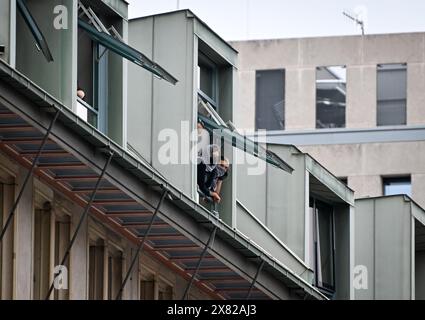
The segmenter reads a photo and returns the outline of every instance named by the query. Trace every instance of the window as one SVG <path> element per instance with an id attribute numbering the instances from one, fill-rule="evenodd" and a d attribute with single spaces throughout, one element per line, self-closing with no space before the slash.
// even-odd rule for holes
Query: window
<path id="1" fill-rule="evenodd" d="M 285 70 L 281 69 L 282 70 L 265 70 L 256 72 L 256 129 L 277 130 L 283 130 L 285 126 L 284 123 L 285 103 L 284 99 L 285 89 Z"/>
<path id="2" fill-rule="evenodd" d="M 406 124 L 406 107 L 407 85 L 407 71 L 406 64 L 382 64 L 377 67 L 377 126 L 394 125 L 402 125 Z"/>
<path id="3" fill-rule="evenodd" d="M 14 253 L 14 218 L 13 218 L 0 244 L 0 299 L 5 300 L 9 300 L 13 298 L 14 261 L 13 257 Z M 3 183 L 0 183 L 0 226 L 3 226 L 9 214 L 14 202 L 15 197 L 14 194 L 15 187 L 13 178 L 1 171 L 0 172 L 0 177 Z"/>
<path id="4" fill-rule="evenodd" d="M 386 196 L 390 195 L 394 195 L 405 194 L 411 196 L 411 178 L 409 177 L 399 177 L 395 178 L 383 178 L 384 194 Z"/>
<path id="5" fill-rule="evenodd" d="M 201 52 L 199 52 L 198 61 L 198 93 L 216 109 L 218 109 L 218 71 L 217 67 L 214 62 Z"/>
<path id="6" fill-rule="evenodd" d="M 108 256 L 108 300 L 115 300 L 122 283 L 122 271 L 123 273 L 122 264 L 123 260 L 122 251 L 110 248 Z"/>
<path id="7" fill-rule="evenodd" d="M 342 66 L 331 66 L 327 67 L 318 67 L 316 70 L 316 128 L 344 128 L 346 124 L 346 68 Z"/>
<path id="8" fill-rule="evenodd" d="M 147 280 L 149 279 L 144 279 L 140 281 L 140 300 L 154 300 L 155 282 L 153 279 Z"/>
<path id="9" fill-rule="evenodd" d="M 89 250 L 89 300 L 103 300 L 104 280 L 104 241 L 101 239 L 97 239 L 96 241 L 92 240 L 90 241 Z"/>
<path id="10" fill-rule="evenodd" d="M 45 299 L 50 286 L 50 280 L 49 276 L 51 272 L 50 263 L 50 238 L 51 232 L 50 228 L 51 224 L 51 206 L 49 202 L 45 202 L 44 208 L 39 208 L 35 209 L 34 226 L 34 253 L 33 276 L 33 299 L 38 300 Z"/>
<path id="11" fill-rule="evenodd" d="M 315 199 L 310 199 L 310 210 L 312 213 L 314 224 L 314 233 L 313 237 L 314 245 L 314 259 L 315 281 L 316 286 L 321 289 L 327 294 L 332 294 L 335 289 L 335 255 L 334 222 L 334 212 L 332 206 Z"/>
<path id="12" fill-rule="evenodd" d="M 164 281 L 160 280 L 158 282 L 158 300 L 172 300 L 173 298 L 173 287 Z"/>
<path id="13" fill-rule="evenodd" d="M 71 225 L 70 221 L 71 221 L 70 217 L 67 213 L 61 212 L 56 211 L 55 220 L 54 241 L 54 256 L 55 266 L 60 264 L 65 254 L 70 241 L 71 233 L 70 227 Z M 65 300 L 69 299 L 69 290 L 54 290 L 54 300 Z M 64 265 L 69 269 L 69 258 Z"/>

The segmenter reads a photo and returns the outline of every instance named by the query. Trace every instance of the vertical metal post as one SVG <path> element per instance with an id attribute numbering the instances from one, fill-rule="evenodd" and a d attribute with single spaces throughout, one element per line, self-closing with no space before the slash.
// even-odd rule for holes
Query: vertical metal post
<path id="1" fill-rule="evenodd" d="M 35 158 L 32 163 L 32 165 L 25 178 L 23 184 L 17 197 L 11 209 L 5 224 L 1 232 L 0 237 L 0 243 L 1 243 L 6 232 L 11 222 L 14 215 L 16 209 L 23 194 L 27 184 L 34 170 L 38 163 L 40 157 L 53 127 L 61 111 L 59 109 L 55 115 L 50 124 L 44 136 L 41 144 Z"/>
<path id="2" fill-rule="evenodd" d="M 258 268 L 254 278 L 252 282 L 246 297 L 246 299 L 247 301 L 250 297 L 255 284 L 260 273 L 266 261 L 262 260 Z"/>
<path id="3" fill-rule="evenodd" d="M 211 233 L 207 243 L 204 248 L 200 256 L 200 258 L 198 262 L 194 272 L 186 288 L 181 300 L 185 300 L 187 296 L 195 278 L 198 272 L 204 257 L 212 241 L 214 240 L 217 229 L 216 225 Z"/>
<path id="4" fill-rule="evenodd" d="M 153 214 L 148 227 L 145 233 L 141 242 L 140 243 L 132 260 L 130 266 L 122 283 L 116 297 L 116 301 L 122 299 L 122 293 L 127 282 L 131 274 L 133 268 L 138 259 L 139 256 L 142 251 L 145 241 L 149 234 L 153 224 L 156 216 L 159 211 L 160 207 L 164 200 L 169 190 L 165 189 L 164 190 L 158 204 Z"/>
<path id="5" fill-rule="evenodd" d="M 67 248 L 64 256 L 60 264 L 60 265 L 64 265 L 69 256 L 72 247 L 75 241 L 83 223 L 87 216 L 91 207 L 97 192 L 100 186 L 101 181 L 115 153 L 111 152 L 107 160 L 97 181 L 94 189 L 88 202 L 85 207 L 84 211 L 80 218 L 75 231 Z M 46 296 L 46 300 L 48 300 L 53 290 L 54 286 L 54 279 Z M 61 268 L 58 275 L 58 277 L 61 273 Z"/>

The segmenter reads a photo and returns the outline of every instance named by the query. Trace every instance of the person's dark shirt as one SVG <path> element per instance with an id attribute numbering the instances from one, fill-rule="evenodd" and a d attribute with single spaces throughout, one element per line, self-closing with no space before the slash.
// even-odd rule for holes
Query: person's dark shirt
<path id="1" fill-rule="evenodd" d="M 214 190 L 217 182 L 219 180 L 224 180 L 227 176 L 227 172 L 222 176 L 218 176 L 218 171 L 215 167 L 213 170 L 209 171 L 206 170 L 206 165 L 202 162 L 197 165 L 197 179 L 199 188 L 202 193 L 206 196 L 210 196 L 210 192 Z"/>

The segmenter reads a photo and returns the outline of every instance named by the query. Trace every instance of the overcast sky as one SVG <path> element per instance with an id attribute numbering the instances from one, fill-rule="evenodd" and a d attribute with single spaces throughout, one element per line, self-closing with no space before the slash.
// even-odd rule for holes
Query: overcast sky
<path id="1" fill-rule="evenodd" d="M 189 8 L 202 20 L 226 40 L 237 40 L 300 37 L 360 34 L 360 29 L 356 28 L 356 23 L 341 14 L 344 10 L 354 15 L 361 14 L 366 22 L 366 34 L 425 31 L 425 0 L 285 0 L 126 0 L 130 3 L 129 10 L 130 18 L 176 10 L 179 2 L 179 9 Z"/>

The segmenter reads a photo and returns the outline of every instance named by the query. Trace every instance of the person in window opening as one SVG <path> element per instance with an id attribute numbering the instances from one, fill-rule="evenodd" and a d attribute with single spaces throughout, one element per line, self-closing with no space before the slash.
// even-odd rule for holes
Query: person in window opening
<path id="1" fill-rule="evenodd" d="M 80 85 L 79 84 L 78 82 L 77 84 L 77 95 L 80 99 L 84 100 L 84 99 L 86 95 L 84 91 Z"/>
<path id="2" fill-rule="evenodd" d="M 201 194 L 205 197 L 209 197 L 215 202 L 219 203 L 221 200 L 220 193 L 222 185 L 222 181 L 227 177 L 227 172 L 229 168 L 229 161 L 226 159 L 220 159 L 220 151 L 218 145 L 208 145 L 203 151 L 198 164 L 197 169 L 197 177 L 199 190 Z"/>

